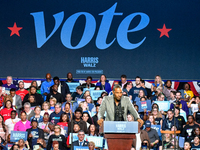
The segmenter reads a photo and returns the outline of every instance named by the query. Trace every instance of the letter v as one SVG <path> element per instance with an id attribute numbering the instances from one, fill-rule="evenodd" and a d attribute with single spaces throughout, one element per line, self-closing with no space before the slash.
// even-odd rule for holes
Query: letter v
<path id="1" fill-rule="evenodd" d="M 44 13 L 42 12 L 29 13 L 34 17 L 35 28 L 36 36 L 37 45 L 37 48 L 41 48 L 50 38 L 56 31 L 58 29 L 62 22 L 64 17 L 64 13 L 63 11 L 61 12 L 53 15 L 53 16 L 55 20 L 55 25 L 53 30 L 47 38 L 46 35 L 45 25 L 44 18 Z"/>

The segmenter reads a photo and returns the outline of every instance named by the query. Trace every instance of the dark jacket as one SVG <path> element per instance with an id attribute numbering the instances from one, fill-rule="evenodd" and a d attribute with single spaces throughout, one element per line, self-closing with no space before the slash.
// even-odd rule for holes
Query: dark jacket
<path id="1" fill-rule="evenodd" d="M 78 139 L 77 141 L 75 141 L 71 144 L 73 144 L 73 150 L 74 150 L 74 146 L 80 146 L 79 143 Z M 88 146 L 89 142 L 84 140 L 84 142 L 82 146 Z"/>
<path id="2" fill-rule="evenodd" d="M 65 136 L 61 134 L 58 136 L 57 136 L 54 134 L 50 136 L 48 141 L 47 150 L 51 150 L 52 145 L 53 141 L 58 141 L 59 143 L 59 150 L 66 150 L 67 149 L 66 140 Z"/>
<path id="3" fill-rule="evenodd" d="M 87 85 L 87 83 L 83 83 L 81 86 L 84 88 L 88 88 Z M 95 87 L 95 84 L 92 84 L 91 82 L 90 87 Z"/>
<path id="4" fill-rule="evenodd" d="M 44 101 L 43 98 L 41 94 L 36 93 L 34 94 L 35 98 L 35 106 L 38 106 L 39 104 L 41 107 Z M 30 103 L 28 99 L 29 98 L 29 94 L 27 94 L 27 96 L 26 94 L 22 103 L 23 106 L 25 104 L 23 103 L 29 102 Z"/>
<path id="5" fill-rule="evenodd" d="M 42 129 L 38 128 L 39 138 L 41 138 L 44 139 L 44 131 Z M 28 138 L 28 142 L 29 142 L 30 148 L 32 148 L 32 138 Z M 32 128 L 26 130 L 28 134 L 26 135 L 29 136 L 29 134 L 31 134 Z M 31 150 L 32 150 L 32 149 Z"/>
<path id="6" fill-rule="evenodd" d="M 70 93 L 69 86 L 64 82 L 66 81 L 60 81 L 61 85 L 61 93 L 64 99 L 65 99 L 66 95 L 66 94 Z M 52 93 L 53 92 L 52 87 L 54 86 L 51 86 L 50 89 L 50 93 Z"/>
<path id="7" fill-rule="evenodd" d="M 150 140 L 148 134 L 145 130 L 140 130 L 140 135 L 141 141 L 145 140 L 146 138 L 148 141 L 149 144 L 150 142 Z M 136 141 L 137 139 L 136 138 L 134 139 L 133 140 L 132 146 L 135 148 L 136 148 Z"/>
<path id="8" fill-rule="evenodd" d="M 87 126 L 86 122 L 85 122 L 82 120 L 80 120 L 80 122 L 78 124 L 80 127 L 80 129 L 84 131 L 86 135 L 87 131 Z M 68 127 L 68 136 L 71 131 L 71 122 L 69 122 Z M 75 123 L 77 124 L 75 121 L 74 119 L 73 122 L 73 127 Z"/>

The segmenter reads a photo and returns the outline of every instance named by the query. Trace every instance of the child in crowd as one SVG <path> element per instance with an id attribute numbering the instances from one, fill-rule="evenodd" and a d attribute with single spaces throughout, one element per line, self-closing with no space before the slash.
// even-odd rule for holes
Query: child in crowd
<path id="1" fill-rule="evenodd" d="M 42 115 L 43 117 L 46 112 L 50 115 L 53 111 L 48 109 L 50 109 L 50 103 L 46 101 L 42 104 L 42 109 L 43 109 L 40 113 L 41 117 Z"/>
<path id="2" fill-rule="evenodd" d="M 35 116 L 34 114 L 34 116 L 30 118 L 30 123 L 34 118 L 37 119 L 38 123 L 43 122 L 43 116 L 40 115 L 41 110 L 40 106 L 36 106 L 34 109 Z"/>
<path id="3" fill-rule="evenodd" d="M 55 111 L 55 105 L 57 102 L 56 98 L 52 97 L 51 97 L 49 101 L 50 101 L 50 109 L 51 111 Z"/>

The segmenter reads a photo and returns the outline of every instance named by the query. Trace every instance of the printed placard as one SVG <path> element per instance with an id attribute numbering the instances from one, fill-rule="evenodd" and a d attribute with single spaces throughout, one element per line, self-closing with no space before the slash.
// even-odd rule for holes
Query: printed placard
<path id="1" fill-rule="evenodd" d="M 90 91 L 92 92 L 90 93 L 93 100 L 97 100 L 99 96 L 100 97 L 102 95 L 100 94 L 106 90 L 92 90 L 94 91 Z"/>
<path id="2" fill-rule="evenodd" d="M 87 138 L 88 142 L 93 141 L 95 143 L 95 147 L 103 147 L 103 137 L 97 137 L 91 136 L 87 136 Z"/>
<path id="3" fill-rule="evenodd" d="M 74 146 L 74 150 L 89 150 L 89 147 L 87 146 Z"/>
<path id="4" fill-rule="evenodd" d="M 168 111 L 170 108 L 170 102 L 168 101 L 154 101 L 154 103 L 158 104 L 159 108 L 159 111 L 163 110 L 164 111 Z"/>
<path id="5" fill-rule="evenodd" d="M 161 131 L 160 133 L 161 127 L 161 125 L 151 125 L 151 129 L 152 128 L 156 130 L 159 136 L 161 136 Z"/>
<path id="6" fill-rule="evenodd" d="M 11 137 L 10 141 L 12 142 L 16 142 L 21 139 L 23 139 L 25 142 L 27 139 L 27 132 L 19 131 L 11 131 Z"/>
<path id="7" fill-rule="evenodd" d="M 138 113 L 139 112 L 144 112 L 144 109 L 148 110 L 146 111 L 151 111 L 151 100 L 148 100 L 144 101 L 140 101 L 136 102 L 136 105 L 138 105 L 139 109 Z"/>
<path id="8" fill-rule="evenodd" d="M 70 92 L 76 92 L 76 87 L 80 85 L 80 83 L 76 82 L 78 83 L 70 83 L 66 82 L 66 83 L 69 87 Z"/>
<path id="9" fill-rule="evenodd" d="M 78 133 L 73 133 L 73 142 L 78 140 L 78 135 L 77 137 Z M 73 143 L 71 141 L 71 132 L 70 134 L 69 137 L 70 135 L 69 140 L 69 144 Z M 84 140 L 86 140 L 86 136 L 85 134 Z"/>

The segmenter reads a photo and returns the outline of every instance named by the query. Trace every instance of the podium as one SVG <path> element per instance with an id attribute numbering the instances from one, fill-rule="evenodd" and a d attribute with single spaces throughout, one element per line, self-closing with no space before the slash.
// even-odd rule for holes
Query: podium
<path id="1" fill-rule="evenodd" d="M 132 146 L 133 140 L 134 139 L 136 139 L 136 135 L 134 135 L 140 131 L 137 121 L 133 122 L 117 121 L 104 121 L 103 125 L 100 130 L 101 131 L 103 131 L 104 135 L 105 136 L 103 137 L 107 139 L 108 147 L 109 150 L 130 150 Z"/>

